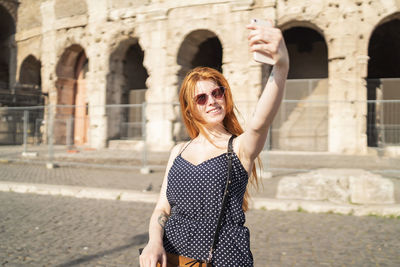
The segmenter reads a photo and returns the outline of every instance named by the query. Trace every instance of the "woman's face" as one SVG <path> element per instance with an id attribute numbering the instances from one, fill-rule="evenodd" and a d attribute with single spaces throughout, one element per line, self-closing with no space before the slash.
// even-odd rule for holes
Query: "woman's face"
<path id="1" fill-rule="evenodd" d="M 226 113 L 226 107 L 225 96 L 219 97 L 218 96 L 219 91 L 215 91 L 216 89 L 219 90 L 220 86 L 212 80 L 201 80 L 197 82 L 194 96 L 193 101 L 195 101 L 195 105 L 200 116 L 205 120 L 206 124 L 210 126 L 220 124 L 222 123 Z M 206 98 L 205 104 L 199 103 L 200 101 L 196 102 L 196 98 L 202 98 L 202 99 Z"/>

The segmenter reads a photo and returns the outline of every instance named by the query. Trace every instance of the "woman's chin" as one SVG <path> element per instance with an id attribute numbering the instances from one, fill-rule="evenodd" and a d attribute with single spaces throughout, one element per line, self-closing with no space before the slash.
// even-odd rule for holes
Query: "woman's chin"
<path id="1" fill-rule="evenodd" d="M 206 119 L 206 124 L 209 126 L 213 126 L 220 125 L 222 122 L 223 124 L 224 116 L 212 116 L 214 117 L 210 117 Z"/>

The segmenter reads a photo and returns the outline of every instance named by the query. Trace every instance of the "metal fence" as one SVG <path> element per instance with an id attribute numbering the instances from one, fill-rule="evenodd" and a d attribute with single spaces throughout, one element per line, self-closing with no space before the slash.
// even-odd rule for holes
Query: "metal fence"
<path id="1" fill-rule="evenodd" d="M 366 127 L 365 132 L 368 139 L 368 146 L 373 147 L 384 148 L 390 146 L 400 146 L 400 100 L 376 100 L 345 102 L 336 102 L 305 100 L 301 101 L 293 100 L 284 100 L 272 125 L 270 143 L 269 143 L 271 150 L 313 151 L 328 151 L 329 108 L 333 104 L 345 107 L 351 106 L 352 115 L 359 113 L 366 109 L 365 121 Z M 356 125 L 346 125 L 346 127 L 356 127 Z M 343 118 L 343 123 L 346 123 L 346 118 Z"/>
<path id="2" fill-rule="evenodd" d="M 173 126 L 173 140 L 180 141 L 187 139 L 181 119 L 178 103 L 150 104 L 109 105 L 92 107 L 86 106 L 0 107 L 0 157 L 7 157 L 21 160 L 21 154 L 33 156 L 29 159 L 45 162 L 91 162 L 91 164 L 120 166 L 125 165 L 142 168 L 150 165 L 156 168 L 164 168 L 169 152 L 151 154 L 146 145 L 146 126 L 148 122 L 146 115 L 150 109 L 153 113 L 158 110 L 164 118 L 172 120 Z M 284 100 L 272 125 L 269 138 L 265 147 L 265 151 L 293 151 L 326 152 L 328 148 L 329 109 L 332 104 L 339 104 L 314 97 L 304 100 Z M 345 106 L 351 106 L 355 109 L 360 108 L 367 111 L 365 118 L 365 133 L 368 137 L 368 143 L 370 147 L 383 148 L 390 146 L 400 146 L 400 100 L 371 100 L 352 102 L 339 102 Z M 91 142 L 91 108 L 103 109 L 107 117 L 107 139 L 108 149 L 93 151 L 86 145 Z M 117 158 L 116 162 L 109 161 L 111 157 Z M 164 109 L 169 110 L 171 114 L 164 114 Z M 250 107 L 254 107 L 255 103 L 246 103 Z M 267 162 L 267 167 L 273 167 L 271 162 Z M 351 124 L 345 127 L 353 127 Z"/>

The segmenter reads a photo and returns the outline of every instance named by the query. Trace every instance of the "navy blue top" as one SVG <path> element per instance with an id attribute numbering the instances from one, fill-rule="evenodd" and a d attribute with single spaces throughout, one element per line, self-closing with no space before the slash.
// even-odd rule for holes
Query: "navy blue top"
<path id="1" fill-rule="evenodd" d="M 171 207 L 171 215 L 165 226 L 164 237 L 163 241 L 165 250 L 170 253 L 203 260 L 207 259 L 212 242 L 219 213 L 227 178 L 227 153 L 225 153 L 207 160 L 197 165 L 193 164 L 186 160 L 179 154 L 175 159 L 168 174 L 167 198 Z M 244 226 L 245 216 L 242 207 L 243 199 L 248 181 L 248 174 L 235 153 L 233 153 L 232 164 L 232 180 L 227 204 L 217 245 L 213 255 L 213 266 L 221 267 L 232 266 L 244 267 L 253 265 L 253 258 L 250 249 L 250 238 L 248 228 Z"/>

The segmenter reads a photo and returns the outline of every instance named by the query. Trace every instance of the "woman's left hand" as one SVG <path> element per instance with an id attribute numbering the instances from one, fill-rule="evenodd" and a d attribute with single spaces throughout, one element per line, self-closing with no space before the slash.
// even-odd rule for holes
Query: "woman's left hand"
<path id="1" fill-rule="evenodd" d="M 260 25 L 250 24 L 245 27 L 251 31 L 248 36 L 250 51 L 253 52 L 259 52 L 270 55 L 274 59 L 275 63 L 276 61 L 275 66 L 289 67 L 289 58 L 288 53 L 283 36 L 281 30 L 272 26 L 264 26 Z M 271 20 L 271 25 L 273 25 Z"/>

